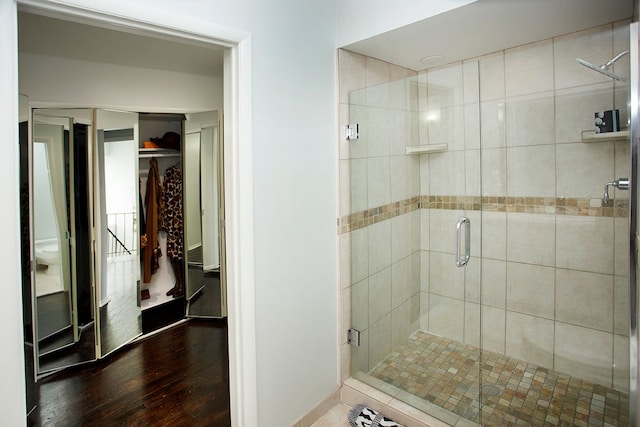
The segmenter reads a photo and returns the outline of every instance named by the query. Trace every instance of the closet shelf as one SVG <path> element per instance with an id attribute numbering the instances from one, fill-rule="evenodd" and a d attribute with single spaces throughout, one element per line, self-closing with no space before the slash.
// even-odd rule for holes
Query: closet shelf
<path id="1" fill-rule="evenodd" d="M 612 141 L 628 140 L 630 136 L 629 129 L 615 132 L 595 133 L 595 131 L 582 131 L 582 142 L 587 143 L 595 142 Z"/>
<path id="2" fill-rule="evenodd" d="M 154 157 L 158 158 L 165 157 L 180 157 L 180 152 L 176 150 L 169 149 L 155 148 L 139 148 L 139 158 L 150 158 Z"/>
<path id="3" fill-rule="evenodd" d="M 448 144 L 444 143 L 439 144 L 435 144 L 415 146 L 406 146 L 406 155 L 423 154 L 435 153 L 446 152 L 448 149 Z"/>

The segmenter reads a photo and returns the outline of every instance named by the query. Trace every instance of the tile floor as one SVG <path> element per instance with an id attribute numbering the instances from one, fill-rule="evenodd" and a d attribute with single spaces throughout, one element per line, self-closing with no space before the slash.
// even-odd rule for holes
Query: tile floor
<path id="1" fill-rule="evenodd" d="M 351 409 L 352 408 L 343 403 L 339 403 L 332 408 L 325 414 L 319 419 L 310 426 L 313 427 L 351 427 L 350 423 L 348 420 L 348 414 Z"/>
<path id="2" fill-rule="evenodd" d="M 628 395 L 624 393 L 491 352 L 483 352 L 481 358 L 478 348 L 419 331 L 410 338 L 409 343 L 391 354 L 369 374 L 374 377 L 472 421 L 484 425 L 525 426 L 550 426 L 561 425 L 584 426 L 628 426 Z M 326 414 L 328 418 L 319 420 L 316 427 L 349 425 L 343 422 L 349 409 L 339 405 Z M 326 424 L 330 418 L 335 416 L 335 424 Z M 482 364 L 482 385 L 480 381 L 480 364 Z M 478 391 L 481 387 L 483 398 L 481 402 Z"/>

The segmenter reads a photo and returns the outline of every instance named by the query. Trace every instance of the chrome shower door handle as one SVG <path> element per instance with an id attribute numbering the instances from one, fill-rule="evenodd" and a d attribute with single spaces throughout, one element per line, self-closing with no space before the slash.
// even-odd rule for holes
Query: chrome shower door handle
<path id="1" fill-rule="evenodd" d="M 470 258 L 470 220 L 466 217 L 462 217 L 457 221 L 456 228 L 456 266 L 461 267 L 465 266 L 468 262 Z M 462 230 L 463 224 L 465 229 L 465 253 L 462 258 L 460 252 L 461 246 L 461 240 Z"/>

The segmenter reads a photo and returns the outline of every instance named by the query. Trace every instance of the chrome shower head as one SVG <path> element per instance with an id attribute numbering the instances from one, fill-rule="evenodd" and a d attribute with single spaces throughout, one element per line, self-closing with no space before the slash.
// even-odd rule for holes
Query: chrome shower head
<path id="1" fill-rule="evenodd" d="M 595 65 L 584 60 L 576 57 L 576 61 L 582 65 L 609 77 L 622 82 L 626 82 L 626 79 L 613 73 L 608 70 L 618 59 L 625 55 L 629 53 L 628 51 L 623 51 L 610 60 L 603 64 L 599 66 Z"/>

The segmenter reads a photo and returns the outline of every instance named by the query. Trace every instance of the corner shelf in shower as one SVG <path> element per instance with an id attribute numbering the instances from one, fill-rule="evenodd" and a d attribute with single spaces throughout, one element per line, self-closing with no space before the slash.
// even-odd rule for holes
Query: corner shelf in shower
<path id="1" fill-rule="evenodd" d="M 595 133 L 595 131 L 582 131 L 582 142 L 587 143 L 598 142 L 611 141 L 615 141 L 628 140 L 630 136 L 629 130 L 628 129 L 624 130 L 615 132 Z"/>
<path id="2" fill-rule="evenodd" d="M 435 144 L 414 146 L 406 146 L 406 155 L 426 154 L 435 153 L 446 152 L 448 149 L 448 144 L 444 143 L 439 144 Z"/>

